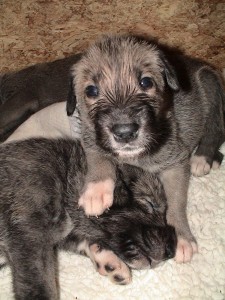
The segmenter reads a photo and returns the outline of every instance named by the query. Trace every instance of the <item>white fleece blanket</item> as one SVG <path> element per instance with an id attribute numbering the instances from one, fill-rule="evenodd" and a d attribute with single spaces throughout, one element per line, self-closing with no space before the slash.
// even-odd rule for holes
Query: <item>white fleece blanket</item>
<path id="1" fill-rule="evenodd" d="M 62 252 L 60 255 L 60 274 L 61 296 L 61 300 L 174 300 L 209 300 L 213 299 L 221 300 L 225 300 L 225 161 L 224 159 L 221 168 L 202 178 L 191 178 L 187 212 L 191 228 L 198 242 L 199 249 L 199 253 L 195 255 L 191 263 L 185 264 L 177 264 L 172 260 L 166 262 L 161 266 L 154 270 L 133 271 L 133 279 L 131 284 L 127 286 L 120 286 L 112 284 L 108 279 L 99 275 L 94 269 L 91 262 L 88 258 L 82 257 L 74 254 Z M 65 113 L 65 103 L 60 103 L 51 106 L 32 117 L 19 128 L 9 140 L 29 137 L 33 135 L 44 136 L 52 136 L 75 135 L 71 133 L 70 122 Z M 10 269 L 7 267 L 0 271 L 0 300 L 13 299 L 11 284 L 11 280 Z M 225 154 L 225 144 L 220 150 Z"/>

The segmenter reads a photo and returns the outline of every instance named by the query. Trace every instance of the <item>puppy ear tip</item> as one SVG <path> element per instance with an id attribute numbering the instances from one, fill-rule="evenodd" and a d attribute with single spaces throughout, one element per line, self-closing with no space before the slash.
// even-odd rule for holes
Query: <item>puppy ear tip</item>
<path id="1" fill-rule="evenodd" d="M 72 115 L 70 111 L 67 110 L 67 112 L 66 110 L 67 116 L 71 116 Z"/>
<path id="2" fill-rule="evenodd" d="M 67 116 L 72 116 L 73 114 L 73 110 L 72 112 L 67 110 Z"/>
<path id="3" fill-rule="evenodd" d="M 174 87 L 174 91 L 177 92 L 181 91 L 180 90 L 180 88 L 181 87 L 178 86 Z"/>
<path id="4" fill-rule="evenodd" d="M 75 107 L 70 107 L 70 104 L 69 106 L 67 102 L 67 105 L 66 110 L 67 116 L 72 116 L 75 110 Z"/>
<path id="5" fill-rule="evenodd" d="M 172 80 L 167 80 L 167 82 L 170 88 L 175 92 L 179 92 L 180 91 L 180 87 L 178 83 L 176 82 L 170 81 Z"/>

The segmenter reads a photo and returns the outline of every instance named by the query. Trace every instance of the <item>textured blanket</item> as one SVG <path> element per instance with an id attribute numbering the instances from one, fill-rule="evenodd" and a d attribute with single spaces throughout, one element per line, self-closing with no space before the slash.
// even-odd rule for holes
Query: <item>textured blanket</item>
<path id="1" fill-rule="evenodd" d="M 87 258 L 73 254 L 62 252 L 60 255 L 60 274 L 61 300 L 165 300 L 187 300 L 192 299 L 201 300 L 209 300 L 214 299 L 221 300 L 225 300 L 225 161 L 224 159 L 220 170 L 213 171 L 205 177 L 197 178 L 192 177 L 190 182 L 188 206 L 187 210 L 190 226 L 197 240 L 199 248 L 199 253 L 195 255 L 191 263 L 185 264 L 177 264 L 172 260 L 167 261 L 161 266 L 153 270 L 133 271 L 133 279 L 131 284 L 127 286 L 120 286 L 112 284 L 107 278 L 101 276 L 95 271 L 91 261 Z M 42 111 L 37 114 L 22 125 L 14 134 L 10 139 L 18 139 L 33 136 L 31 135 L 59 137 L 66 134 L 70 135 L 73 130 L 70 126 L 70 122 L 66 116 L 65 111 L 65 103 L 60 103 L 48 108 L 47 113 Z M 10 268 L 6 267 L 0 271 L 0 300 L 13 299 L 11 284 Z M 221 149 L 225 155 L 225 143 Z"/>

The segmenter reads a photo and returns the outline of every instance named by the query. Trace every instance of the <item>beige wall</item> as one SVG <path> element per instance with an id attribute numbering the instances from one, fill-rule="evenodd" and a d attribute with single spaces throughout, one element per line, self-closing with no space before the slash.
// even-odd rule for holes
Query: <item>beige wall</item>
<path id="1" fill-rule="evenodd" d="M 128 32 L 149 34 L 158 37 L 162 41 L 174 46 L 178 46 L 189 54 L 202 58 L 220 68 L 225 68 L 225 1 L 211 0 L 163 0 L 159 1 L 155 0 L 101 0 L 97 1 L 85 0 L 0 0 L 0 72 L 17 69 L 34 63 L 53 60 L 84 49 L 92 41 L 104 33 Z"/>

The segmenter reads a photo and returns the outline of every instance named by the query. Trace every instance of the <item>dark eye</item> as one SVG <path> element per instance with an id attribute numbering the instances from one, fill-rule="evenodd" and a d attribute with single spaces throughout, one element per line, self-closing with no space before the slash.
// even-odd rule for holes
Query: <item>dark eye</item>
<path id="1" fill-rule="evenodd" d="M 151 78 L 149 77 L 143 77 L 143 79 L 142 77 L 139 83 L 140 85 L 143 89 L 149 89 L 153 87 L 153 82 Z"/>
<path id="2" fill-rule="evenodd" d="M 88 85 L 90 86 L 87 86 L 85 90 L 86 96 L 90 98 L 94 98 L 98 96 L 99 92 L 98 87 L 97 87 L 93 85 Z"/>

